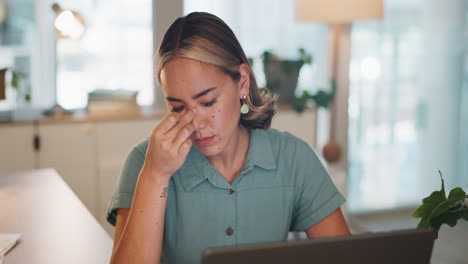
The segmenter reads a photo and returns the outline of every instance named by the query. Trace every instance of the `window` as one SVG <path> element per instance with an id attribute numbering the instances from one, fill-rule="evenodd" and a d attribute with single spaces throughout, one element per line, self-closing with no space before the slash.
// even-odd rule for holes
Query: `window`
<path id="1" fill-rule="evenodd" d="M 468 139 L 465 135 L 468 127 L 468 56 L 464 56 L 464 48 L 467 43 L 466 5 L 463 0 L 449 1 L 412 1 L 386 0 L 385 5 L 385 18 L 380 21 L 352 23 L 352 46 L 350 64 L 348 155 L 348 207 L 350 211 L 360 211 L 390 209 L 419 205 L 420 199 L 441 186 L 437 170 L 441 169 L 448 189 L 458 185 L 468 188 Z M 248 56 L 254 58 L 254 68 L 260 87 L 265 84 L 259 55 L 266 49 L 272 49 L 282 56 L 294 56 L 298 47 L 305 47 L 315 57 L 312 66 L 303 68 L 298 89 L 314 90 L 328 86 L 328 26 L 316 23 L 295 23 L 293 9 L 294 1 L 271 1 L 185 0 L 184 14 L 194 11 L 205 11 L 213 13 L 221 18 L 233 29 Z"/>
<path id="2" fill-rule="evenodd" d="M 348 204 L 351 211 L 361 211 L 398 208 L 419 205 L 421 199 L 440 187 L 439 169 L 443 172 L 447 190 L 457 185 L 467 187 L 468 171 L 466 165 L 468 158 L 468 142 L 466 136 L 468 110 L 466 60 L 463 50 L 467 43 L 467 34 L 466 13 L 463 0 L 446 2 L 430 1 L 404 1 L 386 0 L 385 20 L 375 22 L 359 22 L 353 24 L 349 96 L 349 157 Z"/>
<path id="3" fill-rule="evenodd" d="M 6 68 L 18 72 L 23 76 L 20 83 L 21 89 L 15 89 L 9 85 L 7 87 L 7 94 L 5 100 L 0 101 L 0 111 L 6 111 L 14 109 L 17 105 L 26 103 L 25 99 L 27 95 L 31 96 L 31 86 L 36 80 L 31 68 L 35 55 L 36 50 L 34 45 L 37 41 L 35 33 L 36 29 L 35 23 L 36 19 L 35 14 L 35 4 L 33 0 L 13 1 L 0 1 L 0 69 Z M 10 81 L 10 74 L 8 79 Z"/>
<path id="4" fill-rule="evenodd" d="M 328 43 L 328 27 L 322 24 L 312 23 L 300 23 L 295 21 L 294 14 L 294 0 L 260 0 L 256 1 L 242 0 L 237 1 L 223 0 L 184 0 L 184 14 L 196 11 L 205 11 L 216 15 L 225 21 L 234 32 L 239 40 L 247 56 L 253 58 L 253 69 L 260 88 L 265 86 L 262 62 L 260 56 L 265 50 L 270 49 L 282 57 L 291 58 L 297 57 L 299 48 L 304 48 L 314 57 L 311 65 L 304 65 L 301 71 L 297 91 L 308 90 L 313 92 L 319 89 L 328 88 L 328 55 L 327 51 Z"/>
<path id="5" fill-rule="evenodd" d="M 65 9 L 70 9 L 78 12 L 84 17 L 86 24 L 86 32 L 80 40 L 62 39 L 57 39 L 57 100 L 60 105 L 67 109 L 84 108 L 87 103 L 87 94 L 96 89 L 108 89 L 112 90 L 121 89 L 138 91 L 137 102 L 141 105 L 150 105 L 154 102 L 153 57 L 152 0 L 101 0 L 95 1 L 87 0 L 83 1 L 61 0 L 58 3 Z"/>

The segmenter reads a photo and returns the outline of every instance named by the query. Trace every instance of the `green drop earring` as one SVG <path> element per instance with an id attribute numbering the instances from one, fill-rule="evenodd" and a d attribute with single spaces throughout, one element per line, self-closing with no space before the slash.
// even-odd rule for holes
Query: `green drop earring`
<path id="1" fill-rule="evenodd" d="M 241 114 L 247 114 L 249 111 L 250 110 L 247 104 L 246 103 L 246 94 L 245 96 L 244 94 L 243 99 L 241 99 L 242 103 L 241 109 L 240 110 Z"/>

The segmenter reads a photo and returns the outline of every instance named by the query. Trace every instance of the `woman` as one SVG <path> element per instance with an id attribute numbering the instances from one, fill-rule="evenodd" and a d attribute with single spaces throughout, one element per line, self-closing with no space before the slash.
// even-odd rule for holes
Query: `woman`
<path id="1" fill-rule="evenodd" d="M 290 134 L 269 128 L 274 112 L 275 98 L 259 92 L 255 78 L 242 49 L 231 29 L 220 19 L 208 13 L 192 13 L 177 19 L 167 31 L 158 52 L 156 73 L 172 113 L 165 117 L 154 129 L 148 139 L 135 146 L 128 156 L 108 212 L 108 221 L 116 226 L 112 263 L 157 263 L 161 261 L 171 263 L 199 263 L 204 248 L 286 240 L 289 231 L 305 231 L 309 238 L 350 234 L 339 207 L 344 201 L 314 152 L 306 143 Z"/>

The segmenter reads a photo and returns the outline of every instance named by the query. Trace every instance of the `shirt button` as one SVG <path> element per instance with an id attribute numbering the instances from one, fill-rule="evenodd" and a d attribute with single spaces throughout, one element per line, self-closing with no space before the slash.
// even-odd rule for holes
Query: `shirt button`
<path id="1" fill-rule="evenodd" d="M 232 236 L 234 232 L 233 228 L 229 227 L 228 227 L 225 232 L 227 232 L 225 233 L 229 236 Z"/>
<path id="2" fill-rule="evenodd" d="M 229 188 L 228 190 L 227 188 L 227 193 L 231 195 L 232 194 L 235 192 L 233 189 Z"/>

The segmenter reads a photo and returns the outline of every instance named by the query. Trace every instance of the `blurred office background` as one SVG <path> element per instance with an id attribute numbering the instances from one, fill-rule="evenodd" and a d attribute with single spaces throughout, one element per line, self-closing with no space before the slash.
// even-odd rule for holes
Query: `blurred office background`
<path id="1" fill-rule="evenodd" d="M 385 17 L 381 20 L 356 22 L 352 23 L 349 74 L 348 120 L 337 120 L 349 124 L 346 134 L 348 145 L 338 169 L 330 169 L 344 174 L 345 181 L 339 185 L 348 198 L 346 213 L 351 214 L 387 211 L 412 210 L 421 203 L 421 199 L 440 187 L 439 169 L 442 173 L 448 190 L 458 185 L 468 191 L 468 3 L 464 0 L 385 0 Z M 298 48 L 304 48 L 313 55 L 313 63 L 302 68 L 297 92 L 308 91 L 313 93 L 321 89 L 327 90 L 330 61 L 329 26 L 325 24 L 297 22 L 294 17 L 294 0 L 180 0 L 174 1 L 152 0 L 56 0 L 0 0 L 0 67 L 12 67 L 28 76 L 23 81 L 23 86 L 31 101 L 20 99 L 0 101 L 0 112 L 8 112 L 26 106 L 30 109 L 43 110 L 58 104 L 68 110 L 80 110 L 87 106 L 88 94 L 95 90 L 124 90 L 138 91 L 137 103 L 142 107 L 164 109 L 161 93 L 154 81 L 153 71 L 154 53 L 169 21 L 178 16 L 194 11 L 207 11 L 216 14 L 227 22 L 235 32 L 249 57 L 253 58 L 253 66 L 260 86 L 266 85 L 260 55 L 269 48 L 283 57 L 296 57 Z M 52 26 L 54 17 L 51 6 L 54 2 L 80 13 L 86 21 L 86 31 L 80 39 L 57 39 Z M 327 122 L 315 122 L 316 117 L 308 123 L 298 122 L 297 131 L 315 131 L 311 143 L 320 153 L 328 132 Z M 121 160 L 104 156 L 102 163 L 105 168 L 97 173 L 119 174 Z M 4 157 L 0 157 L 0 168 L 6 164 Z M 107 200 L 96 193 L 94 199 Z M 88 125 L 83 131 L 92 131 L 93 127 Z M 0 129 L 5 131 L 9 123 L 5 123 Z M 125 125 L 115 124 L 117 128 L 125 129 Z M 326 115 L 325 110 L 320 110 L 318 115 Z M 104 123 L 98 132 L 107 129 Z M 144 124 L 145 130 L 154 124 Z M 107 194 L 113 190 L 111 186 L 106 189 Z M 104 211 L 103 205 L 95 210 Z M 128 141 L 136 141 L 136 136 Z"/>
<path id="2" fill-rule="evenodd" d="M 421 196 L 441 185 L 437 170 L 442 171 L 448 187 L 468 185 L 468 138 L 466 134 L 468 123 L 467 57 L 464 52 L 467 45 L 467 7 L 465 1 L 386 0 L 385 5 L 385 16 L 383 20 L 352 23 L 352 46 L 350 66 L 348 150 L 348 197 L 350 210 L 373 210 L 412 206 L 420 202 Z M 81 1 L 61 0 L 55 2 L 84 15 L 86 22 L 86 33 L 81 39 L 56 39 L 48 22 L 54 17 L 50 8 L 52 2 L 43 0 L 2 0 L 8 7 L 8 13 L 4 16 L 0 33 L 0 66 L 12 65 L 30 76 L 27 85 L 31 92 L 32 106 L 51 107 L 56 102 L 67 109 L 78 109 L 86 107 L 88 93 L 97 89 L 125 89 L 138 91 L 138 105 L 147 106 L 154 104 L 154 95 L 159 93 L 153 82 L 153 43 L 153 5 L 151 0 L 87 0 Z M 303 66 L 297 90 L 315 91 L 328 87 L 328 26 L 320 23 L 298 23 L 294 17 L 294 1 L 267 0 L 247 1 L 184 0 L 183 14 L 195 11 L 208 11 L 220 16 L 232 27 L 249 57 L 254 59 L 254 67 L 260 86 L 264 86 L 265 82 L 260 56 L 264 50 L 271 49 L 281 56 L 295 57 L 299 47 L 303 47 L 313 54 L 313 64 Z M 17 102 L 0 101 L 3 110 L 14 108 Z"/>

